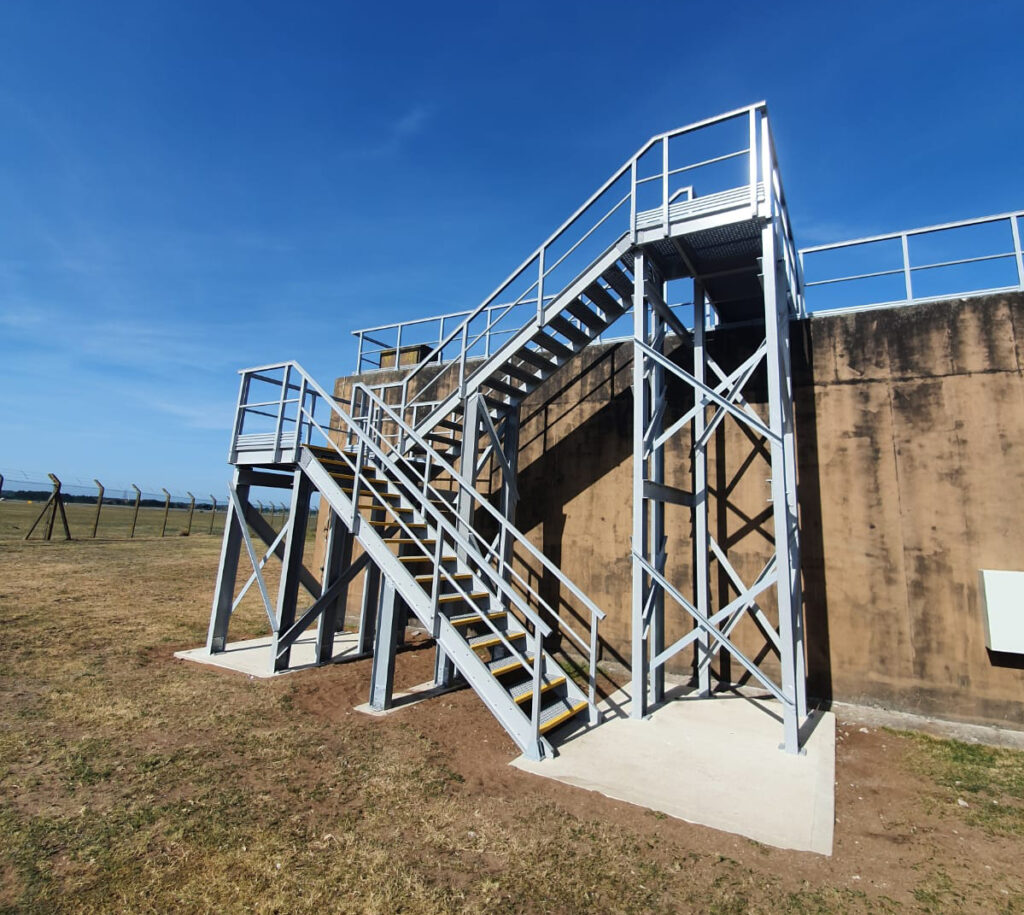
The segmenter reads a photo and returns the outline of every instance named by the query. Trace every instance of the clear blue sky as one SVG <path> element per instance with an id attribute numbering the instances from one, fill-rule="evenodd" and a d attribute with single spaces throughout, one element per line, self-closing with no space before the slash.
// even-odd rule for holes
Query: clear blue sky
<path id="1" fill-rule="evenodd" d="M 1015 2 L 856 3 L 525 2 L 503 3 L 65 2 L 6 0 L 0 14 L 0 470 L 55 471 L 67 478 L 221 493 L 229 472 L 225 459 L 239 367 L 294 357 L 326 384 L 353 366 L 352 328 L 474 306 L 651 134 L 765 98 L 772 113 L 798 244 L 805 245 L 1024 207 L 1021 39 L 1024 4 Z"/>

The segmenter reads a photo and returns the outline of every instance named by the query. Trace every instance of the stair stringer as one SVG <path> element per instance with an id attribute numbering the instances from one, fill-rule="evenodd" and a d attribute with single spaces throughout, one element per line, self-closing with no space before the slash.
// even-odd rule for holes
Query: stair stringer
<path id="1" fill-rule="evenodd" d="M 535 315 L 525 324 L 466 379 L 462 390 L 456 389 L 445 398 L 415 427 L 415 431 L 422 436 L 430 432 L 466 398 L 475 392 L 530 340 L 537 332 L 547 326 L 551 320 L 565 312 L 569 304 L 582 294 L 614 264 L 634 247 L 627 235 L 622 237 L 605 251 L 585 272 L 563 289 L 545 309 L 540 319 Z"/>
<path id="2" fill-rule="evenodd" d="M 320 493 L 343 519 L 352 519 L 351 533 L 424 626 L 431 631 L 456 668 L 527 757 L 538 759 L 554 755 L 551 745 L 544 737 L 534 738 L 531 721 L 508 693 L 491 674 L 485 663 L 466 642 L 458 631 L 442 613 L 434 613 L 430 597 L 367 521 L 310 450 L 303 446 L 299 456 L 299 466 Z M 537 651 L 535 636 L 526 633 L 527 651 Z M 552 661 L 544 651 L 542 675 L 546 676 Z"/>

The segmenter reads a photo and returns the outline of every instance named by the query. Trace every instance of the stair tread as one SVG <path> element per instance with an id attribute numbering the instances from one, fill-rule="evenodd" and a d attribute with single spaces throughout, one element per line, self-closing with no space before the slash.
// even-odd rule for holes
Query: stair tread
<path id="1" fill-rule="evenodd" d="M 466 614 L 449 617 L 449 622 L 454 626 L 458 627 L 468 625 L 477 622 L 482 622 L 479 615 L 474 613 Z M 487 618 L 493 621 L 507 616 L 506 611 L 496 611 L 485 614 Z"/>
<path id="2" fill-rule="evenodd" d="M 622 314 L 624 310 L 621 304 L 602 286 L 598 283 L 594 283 L 585 290 L 584 294 L 598 307 L 608 315 L 611 315 L 610 320 L 613 320 L 617 317 Z"/>
<path id="3" fill-rule="evenodd" d="M 487 662 L 487 666 L 493 676 L 497 677 L 516 670 L 525 671 L 525 669 L 517 657 L 507 657 Z M 534 657 L 531 653 L 523 656 L 528 664 L 532 664 Z"/>
<path id="4" fill-rule="evenodd" d="M 588 326 L 594 331 L 599 333 L 607 326 L 607 322 L 578 298 L 568 304 L 567 311 Z"/>
<path id="5" fill-rule="evenodd" d="M 467 598 L 459 593 L 441 595 L 438 599 L 438 603 L 451 603 L 464 602 Z M 489 596 L 488 591 L 478 591 L 468 593 L 468 599 L 475 600 Z"/>
<path id="6" fill-rule="evenodd" d="M 457 580 L 470 580 L 473 578 L 473 574 L 469 572 L 458 572 L 456 573 L 450 573 L 446 576 L 441 576 L 441 580 L 442 582 L 450 578 L 453 578 Z M 415 580 L 418 582 L 430 582 L 434 579 L 432 574 L 415 576 Z"/>
<path id="7" fill-rule="evenodd" d="M 544 373 L 549 374 L 555 370 L 558 366 L 557 362 L 546 355 L 530 349 L 525 346 L 516 352 L 517 357 L 524 361 L 534 365 Z"/>
<path id="8" fill-rule="evenodd" d="M 433 562 L 433 555 L 424 555 L 410 556 L 398 556 L 399 561 L 404 563 L 421 562 Z M 441 557 L 442 562 L 449 561 L 456 561 L 457 557 L 454 555 L 445 555 Z"/>
<path id="9" fill-rule="evenodd" d="M 498 644 L 502 644 L 502 640 L 497 636 L 490 632 L 481 635 L 469 638 L 467 641 L 471 648 L 475 648 L 490 647 Z M 525 631 L 519 631 L 515 632 L 502 632 L 506 640 L 510 641 L 516 641 L 524 639 L 526 635 Z"/>
<path id="10" fill-rule="evenodd" d="M 542 379 L 536 374 L 536 370 L 530 371 L 524 368 L 515 365 L 510 362 L 506 362 L 496 374 L 506 374 L 517 379 L 521 382 L 530 385 L 537 385 Z"/>
<path id="11" fill-rule="evenodd" d="M 546 707 L 541 709 L 539 733 L 543 734 L 553 729 L 573 717 L 588 706 L 588 702 L 584 699 L 573 701 L 566 696 Z"/>
<path id="12" fill-rule="evenodd" d="M 513 686 L 508 690 L 513 700 L 519 703 L 525 702 L 532 698 L 533 694 L 533 680 L 531 678 Z M 562 685 L 566 682 L 567 678 L 564 674 L 549 678 L 542 679 L 541 688 L 542 693 Z"/>
<path id="13" fill-rule="evenodd" d="M 590 335 L 576 326 L 562 315 L 558 315 L 548 322 L 548 326 L 564 336 L 576 345 L 585 345 L 590 342 Z"/>
<path id="14" fill-rule="evenodd" d="M 565 359 L 570 358 L 573 354 L 572 349 L 556 340 L 555 338 L 543 331 L 539 330 L 532 336 L 532 341 L 555 356 Z"/>

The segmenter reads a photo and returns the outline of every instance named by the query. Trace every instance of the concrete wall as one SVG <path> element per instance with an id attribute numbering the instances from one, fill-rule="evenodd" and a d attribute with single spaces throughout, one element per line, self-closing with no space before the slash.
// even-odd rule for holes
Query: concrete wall
<path id="1" fill-rule="evenodd" d="M 1024 726 L 1024 664 L 1015 656 L 993 656 L 986 651 L 978 584 L 979 568 L 1024 569 L 1024 470 L 1021 465 L 1024 392 L 1017 327 L 1024 328 L 1024 297 L 1012 295 L 814 319 L 793 326 L 799 482 L 810 691 L 814 695 L 970 720 Z M 591 346 L 523 403 L 519 527 L 610 615 L 601 631 L 604 657 L 629 662 L 631 486 L 631 345 L 624 343 Z M 765 561 L 771 536 L 767 451 L 758 440 L 729 419 L 715 436 L 708 475 L 715 494 L 710 529 L 749 583 Z M 690 593 L 692 551 L 688 509 L 668 506 L 669 577 Z M 738 364 L 757 343 L 747 332 L 721 332 L 711 342 L 712 352 L 724 366 Z M 688 441 L 680 439 L 667 460 L 667 482 L 690 489 Z M 752 623 L 744 622 L 736 634 L 743 648 L 757 654 L 765 642 Z M 714 570 L 711 588 L 718 606 L 733 596 L 724 574 Z M 673 386 L 671 420 L 692 405 L 692 394 Z M 683 614 L 667 609 L 669 639 L 690 628 Z M 764 400 L 762 381 L 755 377 L 748 392 L 754 405 Z M 682 346 L 673 356 L 685 366 L 689 355 Z M 347 379 L 338 379 L 338 394 L 347 390 Z M 688 658 L 678 657 L 678 669 L 687 670 Z"/>

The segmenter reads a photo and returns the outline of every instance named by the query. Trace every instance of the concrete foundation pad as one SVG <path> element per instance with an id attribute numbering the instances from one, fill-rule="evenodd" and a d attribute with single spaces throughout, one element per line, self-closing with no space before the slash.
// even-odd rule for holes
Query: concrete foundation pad
<path id="1" fill-rule="evenodd" d="M 458 689 L 463 689 L 465 685 L 437 686 L 432 680 L 415 685 L 404 691 L 394 693 L 392 708 L 381 710 L 373 709 L 368 702 L 354 707 L 355 711 L 375 717 L 384 717 L 424 701 Z"/>
<path id="2" fill-rule="evenodd" d="M 316 666 L 315 649 L 316 637 L 314 633 L 300 638 L 292 645 L 289 670 L 274 673 L 271 662 L 272 638 L 269 636 L 229 643 L 223 652 L 210 654 L 205 647 L 174 653 L 176 658 L 233 670 L 253 677 L 264 678 L 281 675 Z M 368 653 L 360 655 L 357 650 L 357 634 L 339 631 L 335 636 L 332 662 L 368 657 Z"/>
<path id="3" fill-rule="evenodd" d="M 511 764 L 521 769 L 695 823 L 744 836 L 772 846 L 831 855 L 834 819 L 835 719 L 831 713 L 817 713 L 802 755 L 789 755 L 779 748 L 782 737 L 780 708 L 774 701 L 733 696 L 710 699 L 676 698 L 657 708 L 646 721 L 625 717 L 626 697 L 618 692 L 605 704 L 606 722 L 596 727 L 580 727 L 568 734 L 552 736 L 559 755 L 537 763 L 520 757 Z"/>

